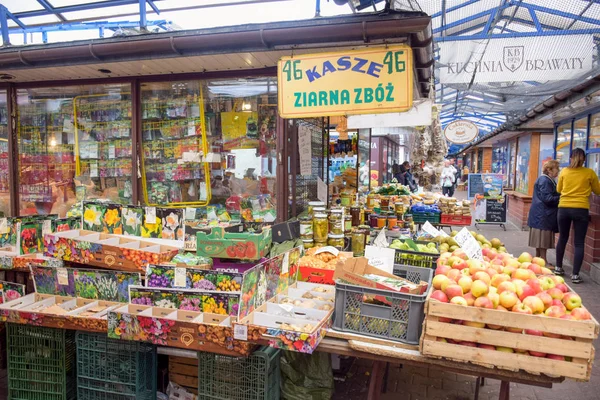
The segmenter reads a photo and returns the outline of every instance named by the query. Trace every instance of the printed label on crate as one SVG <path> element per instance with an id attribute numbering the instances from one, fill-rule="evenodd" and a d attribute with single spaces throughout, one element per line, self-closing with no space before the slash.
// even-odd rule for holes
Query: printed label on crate
<path id="1" fill-rule="evenodd" d="M 365 257 L 369 260 L 369 264 L 388 273 L 392 274 L 394 267 L 395 249 L 389 248 L 383 248 L 367 245 L 365 248 Z"/>
<path id="2" fill-rule="evenodd" d="M 234 327 L 234 339 L 239 340 L 247 341 L 248 337 L 248 327 L 245 325 L 235 324 Z"/>
<path id="3" fill-rule="evenodd" d="M 471 234 L 467 228 L 465 227 L 456 235 L 454 239 L 465 252 L 469 258 L 478 260 L 483 261 L 482 249 L 477 241 Z"/>

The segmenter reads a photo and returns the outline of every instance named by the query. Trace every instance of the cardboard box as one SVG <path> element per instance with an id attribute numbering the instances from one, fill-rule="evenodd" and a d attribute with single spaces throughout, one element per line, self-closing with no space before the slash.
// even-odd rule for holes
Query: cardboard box
<path id="1" fill-rule="evenodd" d="M 197 255 L 207 257 L 213 257 L 233 259 L 257 260 L 267 255 L 271 245 L 272 233 L 270 228 L 263 228 L 261 232 L 255 233 L 243 232 L 241 226 L 235 226 L 228 228 L 215 227 L 207 230 L 202 230 L 197 233 Z"/>
<path id="2" fill-rule="evenodd" d="M 334 280 L 339 279 L 359 286 L 378 289 L 396 291 L 390 287 L 364 277 L 364 275 L 372 274 L 384 277 L 406 282 L 408 285 L 401 288 L 398 292 L 416 294 L 422 294 L 426 288 L 427 284 L 423 282 L 418 286 L 407 280 L 388 273 L 372 266 L 368 264 L 368 260 L 362 256 L 358 258 L 352 258 L 339 262 L 334 273 Z"/>

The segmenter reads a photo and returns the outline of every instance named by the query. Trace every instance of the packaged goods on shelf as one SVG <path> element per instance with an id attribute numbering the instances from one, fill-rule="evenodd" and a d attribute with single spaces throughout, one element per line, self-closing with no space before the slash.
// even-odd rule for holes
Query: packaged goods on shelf
<path id="1" fill-rule="evenodd" d="M 201 256 L 235 259 L 257 260 L 267 255 L 271 244 L 271 228 L 263 228 L 262 231 L 255 233 L 243 232 L 243 226 L 239 225 L 226 228 L 215 227 L 197 232 L 197 254 Z"/>

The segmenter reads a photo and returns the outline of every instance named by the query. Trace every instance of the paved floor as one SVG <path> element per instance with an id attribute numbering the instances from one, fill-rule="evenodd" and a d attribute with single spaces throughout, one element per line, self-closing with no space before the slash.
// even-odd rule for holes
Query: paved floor
<path id="1" fill-rule="evenodd" d="M 443 399 L 454 400 L 473 399 L 476 378 L 421 368 L 392 366 L 388 376 L 387 393 L 382 396 L 382 400 L 434 400 Z M 590 382 L 582 383 L 568 380 L 563 383 L 555 385 L 552 389 L 540 388 L 519 384 L 511 384 L 511 400 L 589 400 L 600 399 L 600 351 L 596 351 L 595 364 Z M 509 224 L 506 232 L 497 226 L 480 226 L 480 231 L 488 240 L 494 237 L 501 239 L 508 251 L 516 255 L 526 251 L 531 253 L 532 249 L 528 247 L 528 232 L 521 231 Z M 353 366 L 351 383 L 337 383 L 335 399 L 346 400 L 365 399 L 370 363 L 360 362 Z M 600 292 L 600 285 L 593 283 L 588 276 L 583 275 L 584 282 L 574 288 L 582 298 L 586 306 L 596 319 L 600 319 L 600 303 L 598 299 Z M 480 389 L 479 400 L 498 399 L 500 381 L 486 380 L 485 385 Z M 555 265 L 555 251 L 548 251 L 548 263 Z M 567 264 L 565 276 L 570 276 L 571 269 Z M 599 349 L 599 340 L 595 340 L 595 348 Z"/>

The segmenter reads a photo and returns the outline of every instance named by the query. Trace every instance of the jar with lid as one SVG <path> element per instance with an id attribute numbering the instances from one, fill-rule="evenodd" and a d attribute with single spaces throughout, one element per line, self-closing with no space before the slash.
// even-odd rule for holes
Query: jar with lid
<path id="1" fill-rule="evenodd" d="M 344 232 L 350 232 L 352 228 L 352 221 L 351 216 L 346 213 L 343 215 L 344 221 L 343 219 L 344 225 Z"/>
<path id="2" fill-rule="evenodd" d="M 328 243 L 327 241 L 328 246 L 331 246 L 336 248 L 341 251 L 343 250 L 344 246 L 344 235 L 342 234 L 329 234 Z"/>
<path id="3" fill-rule="evenodd" d="M 344 236 L 344 246 L 343 251 L 347 252 L 351 252 L 352 250 L 352 235 L 351 230 L 350 232 L 346 232 Z"/>
<path id="4" fill-rule="evenodd" d="M 364 230 L 355 228 L 352 232 L 352 250 L 354 257 L 364 256 L 365 249 L 366 239 Z"/>
<path id="5" fill-rule="evenodd" d="M 413 222 L 413 218 L 412 214 L 405 214 L 404 216 L 404 220 L 406 224 L 411 224 Z"/>
<path id="6" fill-rule="evenodd" d="M 380 229 L 384 228 L 386 225 L 387 221 L 387 217 L 384 215 L 378 215 L 377 218 L 377 228 Z"/>
<path id="7" fill-rule="evenodd" d="M 360 206 L 357 204 L 359 203 L 355 203 L 351 206 L 350 210 L 351 220 L 351 225 L 354 227 L 359 226 L 360 224 L 361 211 Z"/>
<path id="8" fill-rule="evenodd" d="M 371 215 L 370 213 L 369 223 L 371 228 L 377 228 L 378 215 L 374 213 L 372 213 Z"/>
<path id="9" fill-rule="evenodd" d="M 301 239 L 309 239 L 313 240 L 313 221 L 312 217 L 308 216 L 305 216 L 300 218 L 300 233 Z"/>
<path id="10" fill-rule="evenodd" d="M 373 194 L 369 194 L 367 197 L 367 208 L 373 209 L 376 205 L 376 196 L 378 195 Z"/>
<path id="11" fill-rule="evenodd" d="M 358 227 L 358 231 L 362 233 L 365 237 L 365 245 L 371 244 L 370 243 L 370 234 L 371 230 L 369 226 L 367 225 L 362 225 Z"/>
<path id="12" fill-rule="evenodd" d="M 329 233 L 337 235 L 342 234 L 342 236 L 344 231 L 343 218 L 343 210 L 339 209 L 334 209 L 330 211 L 329 220 Z"/>
<path id="13" fill-rule="evenodd" d="M 390 199 L 389 196 L 381 196 L 380 201 L 380 207 L 384 209 L 385 209 L 389 208 L 389 203 Z"/>
<path id="14" fill-rule="evenodd" d="M 327 241 L 329 224 L 328 223 L 327 215 L 324 213 L 319 213 L 314 215 L 313 222 L 313 237 L 316 242 L 320 242 Z"/>
<path id="15" fill-rule="evenodd" d="M 312 239 L 303 239 L 303 245 L 305 250 L 307 250 L 311 248 L 315 247 L 314 240 Z"/>
<path id="16" fill-rule="evenodd" d="M 388 229 L 391 229 L 397 226 L 397 224 L 398 220 L 396 215 L 391 215 L 387 217 Z"/>
<path id="17" fill-rule="evenodd" d="M 310 201 L 308 204 L 308 214 L 311 215 L 314 213 L 314 208 L 320 208 L 324 210 L 326 206 L 324 202 L 318 201 Z"/>
<path id="18" fill-rule="evenodd" d="M 342 192 L 340 197 L 341 201 L 341 205 L 346 207 L 350 206 L 352 200 L 352 196 L 351 193 L 347 192 Z"/>

